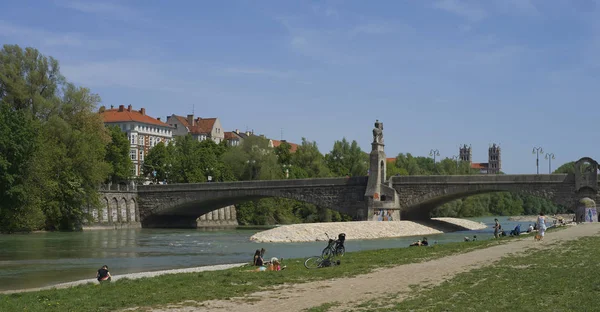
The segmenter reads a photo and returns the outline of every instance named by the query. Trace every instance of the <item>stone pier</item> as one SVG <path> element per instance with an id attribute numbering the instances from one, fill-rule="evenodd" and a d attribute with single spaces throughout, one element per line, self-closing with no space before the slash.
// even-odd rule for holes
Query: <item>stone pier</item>
<path id="1" fill-rule="evenodd" d="M 213 211 L 205 214 L 199 217 L 196 221 L 197 227 L 213 227 L 232 226 L 236 226 L 238 225 L 236 213 L 236 209 L 234 205 L 230 205 Z"/>

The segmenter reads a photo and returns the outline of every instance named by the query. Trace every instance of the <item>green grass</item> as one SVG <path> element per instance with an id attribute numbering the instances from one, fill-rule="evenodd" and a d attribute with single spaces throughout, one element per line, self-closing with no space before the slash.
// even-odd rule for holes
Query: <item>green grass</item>
<path id="1" fill-rule="evenodd" d="M 325 312 L 329 311 L 329 309 L 339 304 L 337 303 L 339 302 L 332 302 L 328 303 L 325 303 L 321 305 L 304 310 L 307 312 Z"/>
<path id="2" fill-rule="evenodd" d="M 122 279 L 111 283 L 101 285 L 91 284 L 63 289 L 56 289 L 5 295 L 0 295 L 0 311 L 111 311 L 117 309 L 136 307 L 163 306 L 169 304 L 178 304 L 187 300 L 198 302 L 214 299 L 229 299 L 286 283 L 300 283 L 334 278 L 347 277 L 368 273 L 377 268 L 419 262 L 505 243 L 507 239 L 497 240 L 488 240 L 465 243 L 453 243 L 437 245 L 430 247 L 422 247 L 387 249 L 347 253 L 341 260 L 341 266 L 312 270 L 304 269 L 303 259 L 286 259 L 287 270 L 277 272 L 246 272 L 250 267 L 208 272 L 164 275 L 159 277 L 133 280 Z"/>
<path id="3" fill-rule="evenodd" d="M 597 300 L 600 295 L 600 261 L 600 237 L 585 237 L 577 240 L 556 244 L 552 249 L 542 250 L 529 250 L 527 256 L 507 256 L 494 265 L 462 273 L 438 286 L 426 289 L 421 289 L 406 300 L 399 303 L 383 303 L 387 300 L 368 301 L 355 307 L 356 311 L 600 311 Z"/>

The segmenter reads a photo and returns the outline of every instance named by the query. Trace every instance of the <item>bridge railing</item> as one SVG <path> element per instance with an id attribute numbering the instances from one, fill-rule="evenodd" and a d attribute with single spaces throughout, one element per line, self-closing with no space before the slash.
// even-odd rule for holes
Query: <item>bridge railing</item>
<path id="1" fill-rule="evenodd" d="M 162 190 L 175 189 L 179 190 L 192 189 L 196 189 L 200 187 L 203 189 L 220 189 L 253 188 L 276 188 L 287 187 L 328 186 L 366 186 L 368 177 L 350 177 L 348 178 L 325 178 L 303 179 L 262 180 L 241 181 L 227 182 L 183 183 L 175 183 L 164 185 L 142 185 L 138 186 L 138 190 Z"/>
<path id="2" fill-rule="evenodd" d="M 501 175 L 449 175 L 445 176 L 441 175 L 417 176 L 395 176 L 391 177 L 392 184 L 428 183 L 525 183 L 529 182 L 534 183 L 558 183 L 563 182 L 568 178 L 569 174 L 553 174 L 549 175 L 525 174 L 517 174 L 509 175 L 503 174 Z"/>
<path id="3" fill-rule="evenodd" d="M 136 191 L 138 187 L 134 184 L 101 184 L 99 188 L 100 191 L 118 191 L 123 192 Z"/>

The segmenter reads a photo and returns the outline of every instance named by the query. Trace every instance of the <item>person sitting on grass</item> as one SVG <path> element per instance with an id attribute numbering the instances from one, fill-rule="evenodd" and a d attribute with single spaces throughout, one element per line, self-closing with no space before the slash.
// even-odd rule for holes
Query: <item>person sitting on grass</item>
<path id="1" fill-rule="evenodd" d="M 281 267 L 281 265 L 280 260 L 275 257 L 273 257 L 270 262 L 266 265 L 261 266 L 255 269 L 247 270 L 250 272 L 254 272 L 273 271 L 280 271 L 286 268 L 286 266 Z"/>
<path id="2" fill-rule="evenodd" d="M 411 244 L 408 246 L 428 246 L 428 242 L 426 237 L 424 237 L 423 240 L 418 240 L 418 241 Z"/>
<path id="3" fill-rule="evenodd" d="M 110 282 L 112 277 L 108 269 L 107 265 L 103 265 L 97 272 L 97 276 L 96 277 L 99 282 L 108 281 Z"/>
<path id="4" fill-rule="evenodd" d="M 253 258 L 253 266 L 258 266 L 260 267 L 264 265 L 264 261 L 262 256 L 261 254 L 261 250 L 257 249 Z"/>

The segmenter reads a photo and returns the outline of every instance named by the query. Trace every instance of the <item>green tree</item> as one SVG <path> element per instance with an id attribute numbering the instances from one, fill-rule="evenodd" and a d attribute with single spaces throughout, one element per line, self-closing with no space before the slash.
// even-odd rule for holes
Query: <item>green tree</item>
<path id="1" fill-rule="evenodd" d="M 309 142 L 306 138 L 302 138 L 302 144 L 298 146 L 296 152 L 292 156 L 292 164 L 306 171 L 306 174 L 310 177 L 316 178 L 319 177 L 326 177 L 330 176 L 330 172 L 325 163 L 325 159 L 323 155 L 319 152 L 316 142 Z"/>
<path id="2" fill-rule="evenodd" d="M 4 45 L 0 53 L 0 100 L 3 106 L 3 118 L 10 116 L 23 124 L 15 128 L 2 143 L 18 153 L 4 160 L 2 165 L 11 170 L 15 168 L 13 162 L 18 159 L 23 167 L 17 175 L 9 171 L 0 171 L 0 180 L 7 181 L 8 193 L 12 202 L 8 210 L 2 209 L 1 231 L 35 230 L 40 222 L 39 211 L 43 211 L 46 229 L 70 230 L 78 228 L 87 217 L 85 208 L 98 204 L 98 185 L 107 178 L 110 168 L 104 160 L 106 147 L 109 137 L 100 117 L 94 110 L 101 98 L 87 90 L 66 82 L 65 78 L 60 74 L 58 62 L 52 58 L 44 56 L 33 48 L 22 49 L 15 45 Z M 5 221 L 8 215 L 13 221 Z M 20 150 L 19 145 L 28 146 Z"/>
<path id="3" fill-rule="evenodd" d="M 129 154 L 130 148 L 130 143 L 125 133 L 120 130 L 117 126 L 108 127 L 109 134 L 111 139 L 109 143 L 106 147 L 105 160 L 110 166 L 110 171 L 108 181 L 115 183 L 125 180 L 131 177 L 131 171 L 133 168 L 133 162 L 132 162 Z"/>
<path id="4" fill-rule="evenodd" d="M 572 161 L 564 164 L 557 168 L 553 173 L 560 174 L 566 174 L 575 173 L 575 163 L 576 162 Z"/>
<path id="5" fill-rule="evenodd" d="M 325 155 L 325 161 L 330 172 L 335 176 L 364 176 L 367 174 L 368 154 L 363 152 L 356 141 L 354 140 L 350 143 L 344 137 L 341 141 L 336 141 L 331 152 Z"/>
<path id="6" fill-rule="evenodd" d="M 0 232 L 29 231 L 39 229 L 44 225 L 44 217 L 39 204 L 39 198 L 32 196 L 32 188 L 37 187 L 32 182 L 30 178 L 31 164 L 38 150 L 36 137 L 38 128 L 38 124 L 24 110 L 15 110 L 8 104 L 0 101 L 0 151 L 0 193 L 1 197 L 0 204 Z"/>
<path id="7" fill-rule="evenodd" d="M 84 208 L 98 205 L 98 185 L 106 179 L 110 170 L 110 165 L 104 162 L 105 154 L 105 147 L 110 139 L 101 117 L 92 110 L 98 103 L 100 99 L 97 95 L 91 94 L 88 89 L 79 88 L 67 83 L 63 89 L 63 96 L 57 114 L 53 114 L 43 126 L 39 138 L 42 152 L 36 158 L 36 170 L 35 175 L 45 195 L 43 208 L 46 216 L 46 228 L 53 230 L 71 230 L 79 228 L 84 219 L 88 217 Z"/>

